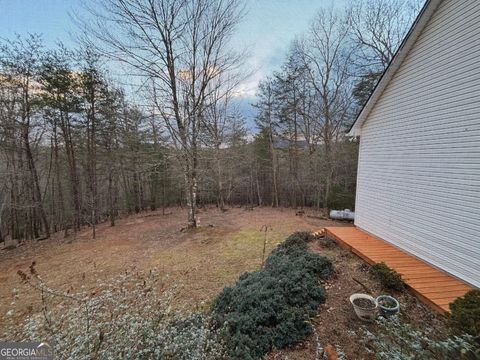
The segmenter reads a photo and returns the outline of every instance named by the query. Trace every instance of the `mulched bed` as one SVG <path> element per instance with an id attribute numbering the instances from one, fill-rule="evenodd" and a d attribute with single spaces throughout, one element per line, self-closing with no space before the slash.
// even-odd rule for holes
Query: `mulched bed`
<path id="1" fill-rule="evenodd" d="M 362 321 L 355 314 L 348 297 L 354 293 L 366 293 L 368 289 L 372 296 L 376 297 L 383 294 L 394 296 L 400 303 L 400 312 L 399 316 L 402 323 L 407 323 L 420 329 L 427 327 L 434 328 L 439 337 L 446 336 L 448 332 L 448 326 L 446 317 L 432 310 L 407 291 L 392 293 L 386 292 L 381 289 L 378 282 L 372 279 L 368 272 L 370 266 L 352 253 L 341 248 L 333 240 L 322 238 L 310 245 L 310 251 L 319 253 L 329 258 L 334 265 L 335 273 L 332 278 L 323 284 L 327 293 L 327 301 L 319 307 L 318 315 L 312 320 L 315 327 L 315 333 L 307 340 L 293 349 L 286 349 L 274 351 L 268 355 L 267 360 L 279 359 L 300 360 L 317 358 L 319 347 L 325 349 L 334 349 L 340 353 L 344 353 L 346 359 L 356 360 L 365 359 L 376 359 L 352 333 L 363 326 L 371 331 L 375 331 L 376 324 Z"/>

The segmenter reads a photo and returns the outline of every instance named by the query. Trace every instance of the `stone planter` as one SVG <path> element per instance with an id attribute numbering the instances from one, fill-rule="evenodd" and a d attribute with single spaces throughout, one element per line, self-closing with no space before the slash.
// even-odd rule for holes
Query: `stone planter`
<path id="1" fill-rule="evenodd" d="M 376 300 L 379 308 L 382 315 L 386 317 L 387 317 L 398 314 L 400 309 L 400 305 L 398 301 L 394 298 L 390 296 L 386 295 L 381 295 L 376 298 Z"/>
<path id="2" fill-rule="evenodd" d="M 358 317 L 362 320 L 367 321 L 371 321 L 375 319 L 378 306 L 376 299 L 369 295 L 365 294 L 354 294 L 350 296 L 350 301 L 353 306 L 355 312 Z"/>

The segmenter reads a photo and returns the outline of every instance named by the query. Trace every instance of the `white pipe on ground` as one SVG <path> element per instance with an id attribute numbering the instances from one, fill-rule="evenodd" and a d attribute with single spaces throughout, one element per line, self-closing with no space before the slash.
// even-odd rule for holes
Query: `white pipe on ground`
<path id="1" fill-rule="evenodd" d="M 355 213 L 353 212 L 349 209 L 344 209 L 346 210 L 331 210 L 329 216 L 330 214 L 330 218 L 334 220 L 349 220 L 353 221 L 354 219 Z"/>

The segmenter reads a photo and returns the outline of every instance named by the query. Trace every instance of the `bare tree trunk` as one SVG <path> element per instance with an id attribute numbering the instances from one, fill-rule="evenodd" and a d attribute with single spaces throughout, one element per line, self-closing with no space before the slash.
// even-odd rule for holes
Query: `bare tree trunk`
<path id="1" fill-rule="evenodd" d="M 35 212 L 39 211 L 40 218 L 43 225 L 46 237 L 49 238 L 50 236 L 50 229 L 45 210 L 43 206 L 42 199 L 39 182 L 38 174 L 36 168 L 35 163 L 30 145 L 29 133 L 30 129 L 30 106 L 29 91 L 28 89 L 29 85 L 28 81 L 26 85 L 25 96 L 25 117 L 23 120 L 23 137 L 26 157 L 27 159 L 27 163 L 31 176 L 32 189 L 33 201 Z M 36 233 L 35 236 L 39 236 Z"/>
<path id="2" fill-rule="evenodd" d="M 188 228 L 194 228 L 197 226 L 196 211 L 196 193 L 194 188 L 193 181 L 188 165 L 184 171 L 185 181 L 185 192 L 187 196 L 186 198 L 188 210 Z"/>
<path id="3" fill-rule="evenodd" d="M 68 234 L 68 228 L 65 219 L 65 208 L 63 191 L 63 187 L 61 181 L 61 172 L 59 160 L 58 140 L 57 127 L 56 120 L 53 125 L 53 138 L 55 170 L 55 178 L 57 185 L 57 189 L 59 200 L 59 207 L 61 220 L 60 221 L 63 229 L 65 238 Z M 52 182 L 53 187 L 54 182 Z"/>
<path id="4" fill-rule="evenodd" d="M 111 169 L 110 170 L 108 176 L 108 196 L 109 212 L 110 226 L 115 226 L 115 212 L 114 208 L 113 191 L 113 177 Z"/>
<path id="5" fill-rule="evenodd" d="M 259 181 L 258 174 L 258 170 L 257 166 L 255 166 L 255 170 L 256 188 L 257 195 L 258 201 L 258 205 L 261 206 L 262 206 L 262 199 L 261 194 Z"/>
<path id="6" fill-rule="evenodd" d="M 167 203 L 166 200 L 166 191 L 167 171 L 167 162 L 164 156 L 163 161 L 163 172 L 162 191 L 162 215 L 165 215 L 165 208 Z"/>
<path id="7" fill-rule="evenodd" d="M 277 163 L 275 153 L 273 138 L 273 134 L 270 134 L 270 141 L 271 161 L 273 190 L 272 197 L 272 207 L 278 207 L 279 205 L 278 191 L 277 172 Z"/>
<path id="8" fill-rule="evenodd" d="M 217 203 L 220 209 L 224 211 L 225 205 L 224 193 L 223 184 L 223 175 L 220 154 L 221 149 L 220 148 L 218 143 L 217 141 L 215 152 L 215 157 L 217 172 Z"/>
<path id="9" fill-rule="evenodd" d="M 185 171 L 186 181 L 187 206 L 189 210 L 188 217 L 188 228 L 195 228 L 198 226 L 197 211 L 197 171 L 196 167 L 197 165 L 196 154 L 193 154 L 192 164 L 186 159 L 187 166 Z"/>
<path id="10" fill-rule="evenodd" d="M 332 115 L 330 111 L 330 105 L 329 100 L 327 96 L 328 91 L 325 89 L 323 99 L 323 114 L 325 118 L 325 122 L 323 128 L 323 135 L 325 154 L 325 189 L 324 193 L 323 206 L 328 212 L 329 210 L 329 200 L 330 195 L 332 178 L 333 174 L 332 151 L 332 136 L 334 132 Z"/>
<path id="11" fill-rule="evenodd" d="M 18 187 L 19 178 L 18 173 L 15 157 L 15 151 L 12 156 L 12 169 L 13 175 L 11 178 L 10 201 L 10 208 L 11 230 L 11 235 L 12 239 L 21 239 L 22 237 L 19 220 L 19 215 L 18 206 L 19 202 Z"/>
<path id="12" fill-rule="evenodd" d="M 70 190 L 72 198 L 72 228 L 75 233 L 80 230 L 81 209 L 80 200 L 79 179 L 77 169 L 77 163 L 70 120 L 69 116 L 66 113 L 61 116 L 61 128 L 64 141 L 67 160 L 69 171 Z"/>
<path id="13" fill-rule="evenodd" d="M 95 107 L 95 96 L 94 89 L 92 89 L 91 98 L 92 98 L 91 121 L 91 150 L 90 157 L 91 179 L 91 212 L 92 234 L 92 238 L 95 239 L 96 235 L 97 211 L 97 186 L 96 163 L 96 130 Z"/>

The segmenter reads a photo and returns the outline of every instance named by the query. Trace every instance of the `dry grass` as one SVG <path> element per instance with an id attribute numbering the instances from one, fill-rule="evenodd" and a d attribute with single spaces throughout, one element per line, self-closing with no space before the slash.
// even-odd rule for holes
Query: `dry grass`
<path id="1" fill-rule="evenodd" d="M 14 250 L 0 251 L 0 329 L 5 321 L 21 321 L 28 313 L 40 311 L 41 304 L 39 295 L 31 292 L 21 286 L 17 271 L 26 269 L 35 260 L 38 272 L 50 286 L 60 290 L 94 289 L 98 280 L 108 280 L 128 268 L 134 267 L 144 270 L 158 268 L 163 275 L 164 287 L 175 285 L 181 287 L 175 304 L 178 309 L 192 309 L 206 307 L 217 293 L 225 286 L 233 283 L 243 272 L 257 269 L 261 266 L 264 233 L 259 230 L 264 224 L 271 227 L 267 234 L 267 253 L 279 242 L 292 232 L 300 230 L 314 230 L 333 223 L 313 217 L 296 216 L 294 210 L 286 209 L 257 208 L 252 211 L 234 207 L 225 213 L 211 207 L 200 214 L 201 228 L 192 232 L 182 232 L 187 212 L 181 209 L 170 209 L 164 217 L 161 212 L 136 215 L 120 220 L 114 228 L 102 223 L 98 228 L 96 240 L 91 239 L 90 230 L 86 229 L 75 238 L 71 237 L 64 240 L 60 233 L 48 240 L 23 246 Z M 19 300 L 13 302 L 13 288 L 20 289 Z M 14 312 L 13 317 L 3 317 L 12 308 Z"/>
<path id="2" fill-rule="evenodd" d="M 126 269 L 134 267 L 143 270 L 157 268 L 163 276 L 160 288 L 179 287 L 175 305 L 178 310 L 206 309 L 222 288 L 235 282 L 242 273 L 258 269 L 262 262 L 264 232 L 259 230 L 265 225 L 271 226 L 267 233 L 266 256 L 276 244 L 295 231 L 315 231 L 334 223 L 320 218 L 317 213 L 309 212 L 303 216 L 296 216 L 295 211 L 290 209 L 257 208 L 252 211 L 234 207 L 225 213 L 211 207 L 200 214 L 202 228 L 191 232 L 182 232 L 186 214 L 182 209 L 170 209 L 165 217 L 159 213 L 140 214 L 123 219 L 113 228 L 104 223 L 98 228 L 97 239 L 92 240 L 88 229 L 74 238 L 63 239 L 60 235 L 39 243 L 33 243 L 13 250 L 0 252 L 0 330 L 9 327 L 25 318 L 27 314 L 41 311 L 40 296 L 21 286 L 17 271 L 26 269 L 35 260 L 38 272 L 51 287 L 62 290 L 94 289 L 98 280 L 107 280 L 113 278 Z M 349 359 L 371 359 L 366 349 L 351 337 L 351 331 L 364 324 L 355 317 L 347 298 L 354 292 L 364 292 L 363 288 L 354 279 L 358 280 L 370 289 L 375 296 L 381 293 L 378 284 L 368 276 L 368 267 L 363 261 L 329 241 L 321 240 L 312 244 L 311 250 L 329 258 L 335 266 L 335 276 L 324 285 L 327 291 L 327 302 L 320 307 L 318 315 L 313 321 L 319 339 L 324 347 L 329 344 L 344 351 Z M 402 321 L 421 327 L 427 324 L 442 334 L 446 328 L 444 319 L 427 308 L 407 292 L 396 296 L 400 299 Z M 268 355 L 267 359 L 314 359 L 317 344 L 314 335 L 294 349 L 275 351 Z M 13 288 L 20 289 L 19 300 L 13 301 Z M 13 316 L 4 316 L 9 310 L 14 310 Z M 343 222 L 335 225 L 350 225 Z"/>

